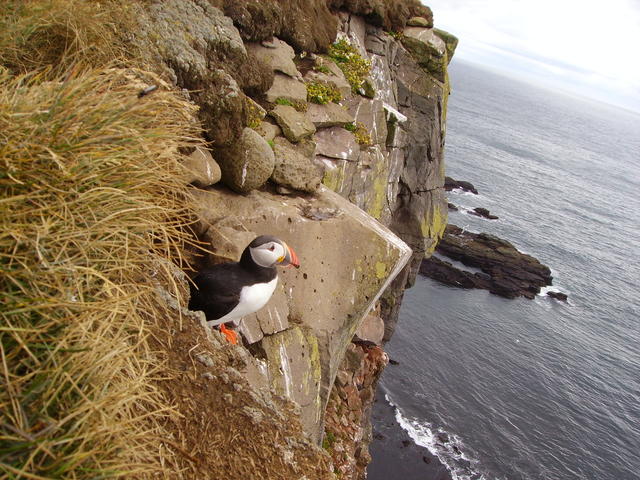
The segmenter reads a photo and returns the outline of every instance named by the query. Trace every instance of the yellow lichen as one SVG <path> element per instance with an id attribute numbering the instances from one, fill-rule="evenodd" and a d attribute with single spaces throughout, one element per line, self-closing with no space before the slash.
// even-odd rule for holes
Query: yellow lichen
<path id="1" fill-rule="evenodd" d="M 386 277 L 386 273 L 387 267 L 385 263 L 378 261 L 375 266 L 376 276 L 379 279 L 383 279 Z"/>
<path id="2" fill-rule="evenodd" d="M 328 169 L 325 171 L 324 176 L 322 182 L 326 187 L 333 191 L 337 192 L 341 189 L 345 176 L 345 163 L 343 160 L 340 165 L 336 168 Z"/>

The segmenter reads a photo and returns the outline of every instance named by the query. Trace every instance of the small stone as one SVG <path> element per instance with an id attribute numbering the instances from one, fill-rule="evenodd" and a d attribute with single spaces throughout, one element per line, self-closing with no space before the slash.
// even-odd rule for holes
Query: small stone
<path id="1" fill-rule="evenodd" d="M 270 114 L 277 122 L 282 129 L 284 134 L 288 140 L 295 143 L 313 134 L 316 130 L 315 126 L 307 118 L 303 113 L 299 112 L 292 107 L 287 105 L 276 105 Z"/>
<path id="2" fill-rule="evenodd" d="M 336 376 L 336 382 L 338 385 L 343 387 L 351 383 L 352 377 L 352 375 L 348 372 L 343 370 L 339 370 Z"/>
<path id="3" fill-rule="evenodd" d="M 567 302 L 568 300 L 568 295 L 561 292 L 555 291 L 548 291 L 547 294 L 549 297 L 554 298 L 560 301 Z"/>
<path id="4" fill-rule="evenodd" d="M 498 219 L 499 217 L 490 213 L 491 212 L 487 209 L 482 207 L 475 207 L 472 212 L 471 210 L 469 213 L 477 216 L 492 220 Z"/>
<path id="5" fill-rule="evenodd" d="M 434 25 L 432 25 L 430 23 L 426 18 L 417 16 L 410 18 L 407 22 L 407 26 L 416 27 L 430 28 Z"/>
<path id="6" fill-rule="evenodd" d="M 215 362 L 211 356 L 211 355 L 204 353 L 200 354 L 195 355 L 196 360 L 208 367 L 213 367 L 215 366 Z"/>
<path id="7" fill-rule="evenodd" d="M 253 408 L 245 405 L 242 409 L 242 413 L 248 417 L 252 423 L 256 425 L 260 424 L 264 420 L 264 416 L 263 412 L 256 408 Z"/>
<path id="8" fill-rule="evenodd" d="M 219 165 L 213 158 L 209 150 L 201 147 L 196 147 L 193 153 L 184 160 L 183 165 L 187 171 L 185 182 L 203 188 L 216 183 L 220 181 L 221 177 L 221 171 Z"/>
<path id="9" fill-rule="evenodd" d="M 276 188 L 276 192 L 281 195 L 292 195 L 296 194 L 296 190 L 291 189 L 284 187 L 280 185 L 277 185 Z"/>

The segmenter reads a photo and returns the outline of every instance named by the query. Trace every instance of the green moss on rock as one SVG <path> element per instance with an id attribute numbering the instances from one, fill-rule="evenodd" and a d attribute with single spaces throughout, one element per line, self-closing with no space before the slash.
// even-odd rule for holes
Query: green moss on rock
<path id="1" fill-rule="evenodd" d="M 371 62 L 363 58 L 358 51 L 356 47 L 351 44 L 345 39 L 340 39 L 331 46 L 328 51 L 329 56 L 340 68 L 343 72 L 352 89 L 353 93 L 364 93 L 363 89 L 365 81 L 369 75 L 371 70 Z"/>
<path id="2" fill-rule="evenodd" d="M 342 100 L 342 96 L 339 90 L 334 84 L 317 81 L 313 81 L 306 84 L 307 90 L 307 101 L 310 102 L 323 105 L 332 102 L 337 103 Z"/>

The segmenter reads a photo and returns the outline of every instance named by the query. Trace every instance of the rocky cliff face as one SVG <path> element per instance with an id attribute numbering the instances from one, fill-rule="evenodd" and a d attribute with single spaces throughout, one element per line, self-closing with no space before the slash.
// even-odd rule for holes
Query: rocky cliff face
<path id="1" fill-rule="evenodd" d="M 303 267 L 298 271 L 285 271 L 272 301 L 262 311 L 244 319 L 240 328 L 246 352 L 240 373 L 260 395 L 284 397 L 296 403 L 304 431 L 333 454 L 334 468 L 346 478 L 361 478 L 367 463 L 368 415 L 377 379 L 387 361 L 380 345 L 392 335 L 404 289 L 412 284 L 422 259 L 432 252 L 446 225 L 443 151 L 448 83 L 446 67 L 456 45 L 451 36 L 433 29 L 430 12 L 416 1 L 382 2 L 292 2 L 290 13 L 301 17 L 287 19 L 281 2 L 207 2 L 203 0 L 171 0 L 149 4 L 134 42 L 149 52 L 153 65 L 200 107 L 199 115 L 212 151 L 194 151 L 187 164 L 198 207 L 195 231 L 210 252 L 196 259 L 202 265 L 238 258 L 245 245 L 258 234 L 276 234 L 296 249 Z"/>

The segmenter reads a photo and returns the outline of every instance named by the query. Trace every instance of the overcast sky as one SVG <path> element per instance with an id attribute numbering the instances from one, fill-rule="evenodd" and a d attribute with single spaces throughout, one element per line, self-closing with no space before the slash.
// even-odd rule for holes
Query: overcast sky
<path id="1" fill-rule="evenodd" d="M 456 35 L 461 40 L 455 55 L 459 58 L 502 70 L 536 83 L 615 104 L 640 112 L 640 0 L 421 0 L 433 9 L 435 26 Z"/>

